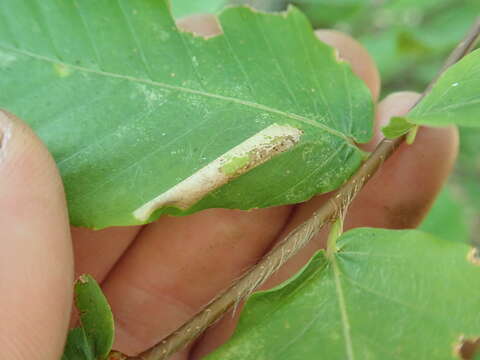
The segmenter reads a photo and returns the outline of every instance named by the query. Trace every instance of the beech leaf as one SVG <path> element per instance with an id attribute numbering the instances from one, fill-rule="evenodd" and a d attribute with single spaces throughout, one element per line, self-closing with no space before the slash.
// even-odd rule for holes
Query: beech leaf
<path id="1" fill-rule="evenodd" d="M 476 50 L 448 69 L 439 79 L 429 94 L 406 116 L 406 120 L 411 123 L 420 125 L 439 126 L 446 126 L 452 124 L 468 127 L 480 127 L 480 50 Z"/>
<path id="2" fill-rule="evenodd" d="M 317 27 L 323 26 L 332 26 L 341 21 L 345 21 L 352 17 L 355 13 L 369 5 L 371 1 L 367 0 L 291 0 L 289 2 L 299 7 L 309 18 L 313 25 Z"/>
<path id="3" fill-rule="evenodd" d="M 47 145 L 55 158 L 64 180 L 72 224 L 95 228 L 146 223 L 164 214 L 183 215 L 207 208 L 229 208 L 248 209 L 300 202 L 338 187 L 357 169 L 362 159 L 362 153 L 355 144 L 366 142 L 371 138 L 373 110 L 371 96 L 365 84 L 353 74 L 349 66 L 337 58 L 334 50 L 317 39 L 306 17 L 293 7 L 280 14 L 261 13 L 246 7 L 228 8 L 218 16 L 224 34 L 207 39 L 177 30 L 166 0 L 109 1 L 103 0 L 64 1 L 54 0 L 5 0 L 0 3 L 0 105 L 28 122 Z"/>
<path id="4" fill-rule="evenodd" d="M 249 299 L 241 315 L 239 324 L 232 339 L 206 359 L 212 360 L 247 359 L 262 359 L 315 360 L 323 358 L 331 360 L 362 359 L 376 360 L 391 359 L 458 359 L 458 345 L 464 339 L 476 339 L 480 334 L 480 266 L 473 261 L 471 248 L 465 244 L 441 239 L 417 230 L 406 230 L 400 231 L 363 228 L 347 232 L 338 241 L 338 251 L 329 260 L 321 250 L 300 273 L 275 289 L 255 294 Z"/>

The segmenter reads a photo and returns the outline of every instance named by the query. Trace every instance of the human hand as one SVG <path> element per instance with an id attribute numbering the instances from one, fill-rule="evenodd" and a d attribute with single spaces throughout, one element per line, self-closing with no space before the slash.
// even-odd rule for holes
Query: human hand
<path id="1" fill-rule="evenodd" d="M 75 274 L 90 273 L 101 283 L 114 312 L 117 329 L 115 348 L 128 354 L 134 354 L 152 346 L 187 320 L 212 298 L 258 260 L 279 239 L 307 218 L 328 199 L 329 195 L 320 195 L 304 204 L 249 211 L 213 209 L 185 217 L 164 217 L 152 224 L 143 227 L 111 228 L 96 232 L 77 228 L 71 229 L 75 259 Z M 70 235 L 62 186 L 53 161 L 41 143 L 25 125 L 11 116 L 0 112 L 0 133 L 4 133 L 0 148 L 0 303 L 3 315 L 0 327 L 0 353 L 7 359 L 58 359 L 62 352 L 70 314 L 73 280 L 73 266 Z M 456 155 L 458 140 L 455 128 L 432 129 L 422 128 L 412 146 L 403 145 L 388 161 L 354 201 L 347 215 L 346 228 L 365 226 L 391 228 L 411 228 L 419 224 L 449 173 Z M 376 100 L 380 89 L 378 73 L 368 54 L 352 39 L 335 31 L 319 31 L 317 36 L 339 50 L 340 56 L 351 63 L 354 70 L 367 84 Z M 175 355 L 173 359 L 198 359 L 226 340 L 234 329 L 237 317 L 227 316 L 202 336 L 194 346 Z M 377 105 L 376 137 L 363 148 L 371 151 L 380 138 L 378 130 L 392 116 L 405 114 L 419 96 L 413 93 L 399 93 L 389 96 Z M 271 287 L 293 275 L 310 257 L 314 252 L 325 245 L 326 232 L 322 230 L 312 242 L 274 275 L 264 287 Z M 197 16 L 181 22 L 181 26 L 204 35 L 213 35 L 220 30 L 211 16 Z"/>

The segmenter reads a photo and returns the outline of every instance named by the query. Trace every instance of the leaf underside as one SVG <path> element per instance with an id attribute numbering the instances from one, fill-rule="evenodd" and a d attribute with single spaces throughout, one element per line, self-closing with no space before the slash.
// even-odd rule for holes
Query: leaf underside
<path id="1" fill-rule="evenodd" d="M 326 259 L 323 251 L 317 254 L 297 276 L 275 289 L 253 295 L 243 310 L 236 332 L 230 341 L 211 355 L 207 359 L 273 359 L 304 360 L 325 358 L 330 360 L 421 359 L 459 359 L 454 350 L 462 338 L 477 338 L 480 334 L 480 267 L 467 261 L 468 245 L 439 239 L 418 230 L 397 231 L 364 228 L 350 231 L 339 239 L 339 250 L 331 261 Z"/>
<path id="2" fill-rule="evenodd" d="M 304 14 L 292 7 L 282 14 L 263 14 L 248 8 L 228 8 L 218 16 L 224 34 L 207 39 L 177 30 L 166 0 L 108 1 L 6 0 L 0 2 L 0 105 L 27 121 L 44 141 L 56 160 L 65 184 L 71 221 L 75 225 L 99 228 L 115 225 L 131 225 L 152 221 L 164 213 L 182 215 L 213 207 L 248 209 L 299 202 L 336 188 L 352 174 L 361 162 L 362 155 L 353 142 L 367 142 L 371 138 L 372 102 L 368 89 L 334 53 L 331 48 L 317 40 Z M 261 147 L 250 149 L 247 163 L 228 175 L 222 174 L 216 158 L 224 162 L 237 159 L 226 156 L 237 146 L 272 126 L 297 132 L 298 137 L 293 145 L 270 151 L 268 159 Z M 214 180 L 201 181 L 201 169 L 210 164 Z M 264 136 L 263 141 L 292 140 L 286 137 Z M 174 188 L 193 175 L 193 179 L 179 190 Z M 154 199 L 159 199 L 150 208 L 143 210 Z"/>

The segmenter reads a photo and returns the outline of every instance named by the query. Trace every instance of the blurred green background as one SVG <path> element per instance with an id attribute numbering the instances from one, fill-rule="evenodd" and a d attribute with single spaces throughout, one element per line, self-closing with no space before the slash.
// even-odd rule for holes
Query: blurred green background
<path id="1" fill-rule="evenodd" d="M 349 33 L 367 48 L 377 63 L 382 76 L 382 98 L 394 91 L 409 90 L 422 91 L 439 70 L 448 54 L 464 36 L 480 12 L 480 0 L 290 0 L 172 0 L 173 13 L 177 18 L 196 13 L 215 13 L 221 10 L 224 6 L 246 4 L 264 11 L 279 11 L 285 9 L 289 3 L 298 7 L 306 13 L 315 28 L 333 28 Z M 480 247 L 480 155 L 479 150 L 480 130 L 461 128 L 460 132 L 461 142 L 459 157 L 454 172 L 420 228 L 452 241 L 473 242 Z"/>

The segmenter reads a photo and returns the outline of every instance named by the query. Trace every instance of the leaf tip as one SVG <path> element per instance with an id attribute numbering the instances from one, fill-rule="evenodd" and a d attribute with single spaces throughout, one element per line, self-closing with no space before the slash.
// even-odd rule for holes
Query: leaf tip
<path id="1" fill-rule="evenodd" d="M 77 281 L 78 281 L 78 283 L 82 284 L 86 284 L 93 278 L 87 274 L 83 274 L 81 275 L 80 275 Z"/>

